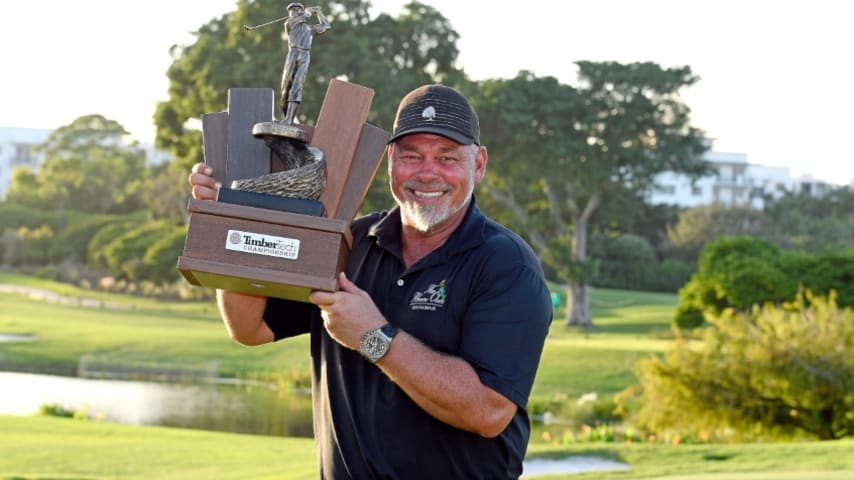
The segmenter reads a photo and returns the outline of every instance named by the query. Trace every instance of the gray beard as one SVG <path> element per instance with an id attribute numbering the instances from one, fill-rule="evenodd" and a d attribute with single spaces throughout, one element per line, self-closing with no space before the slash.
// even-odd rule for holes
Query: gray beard
<path id="1" fill-rule="evenodd" d="M 445 204 L 436 206 L 432 205 L 425 206 L 414 202 L 408 202 L 401 205 L 401 207 L 405 212 L 408 218 L 412 220 L 417 231 L 423 233 L 427 233 L 434 227 L 449 218 L 452 213 L 456 213 L 457 210 L 452 211 L 450 204 Z"/>

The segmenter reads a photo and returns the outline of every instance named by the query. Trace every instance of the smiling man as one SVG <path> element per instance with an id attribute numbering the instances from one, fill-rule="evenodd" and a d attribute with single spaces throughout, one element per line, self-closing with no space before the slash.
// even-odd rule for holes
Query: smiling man
<path id="1" fill-rule="evenodd" d="M 483 179 L 488 161 L 487 149 L 480 142 L 478 117 L 462 94 L 444 85 L 427 85 L 412 91 L 400 103 L 388 149 L 390 187 L 398 207 L 356 219 L 352 225 L 353 245 L 337 292 L 313 292 L 310 304 L 218 291 L 219 308 L 231 336 L 241 344 L 256 345 L 309 332 L 311 336 L 314 427 L 321 478 L 334 479 L 494 479 L 519 477 L 531 429 L 526 407 L 551 319 L 550 296 L 538 260 L 524 241 L 511 231 L 483 215 L 476 205 L 474 187 Z M 214 199 L 215 185 L 210 170 L 200 163 L 190 176 L 194 198 Z"/>

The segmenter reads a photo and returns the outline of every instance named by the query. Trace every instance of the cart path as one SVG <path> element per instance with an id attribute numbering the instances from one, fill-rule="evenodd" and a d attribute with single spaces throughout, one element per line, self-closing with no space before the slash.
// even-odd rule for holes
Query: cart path
<path id="1" fill-rule="evenodd" d="M 61 295 L 55 292 L 49 290 L 25 286 L 9 284 L 0 284 L 0 293 L 8 293 L 24 295 L 30 298 L 58 304 L 80 306 L 89 308 L 93 308 L 117 310 L 133 310 L 137 307 L 133 305 L 82 297 Z"/>

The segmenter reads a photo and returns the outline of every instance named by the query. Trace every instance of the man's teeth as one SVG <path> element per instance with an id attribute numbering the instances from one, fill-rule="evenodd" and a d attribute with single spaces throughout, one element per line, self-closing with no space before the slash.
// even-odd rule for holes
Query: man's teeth
<path id="1" fill-rule="evenodd" d="M 414 191 L 415 195 L 420 198 L 435 198 L 440 196 L 444 193 L 442 192 L 430 192 Z"/>

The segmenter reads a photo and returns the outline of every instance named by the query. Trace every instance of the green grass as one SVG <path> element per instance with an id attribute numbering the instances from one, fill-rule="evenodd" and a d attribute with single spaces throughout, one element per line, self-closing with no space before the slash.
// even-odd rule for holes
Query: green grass
<path id="1" fill-rule="evenodd" d="M 0 480 L 55 480 L 158 479 L 162 480 L 259 479 L 297 480 L 317 478 L 313 440 L 232 434 L 157 427 L 138 427 L 54 418 L 0 416 Z M 741 479 L 778 480 L 805 479 L 841 479 L 854 477 L 854 441 L 775 444 L 715 445 L 590 444 L 560 447 L 548 446 L 532 447 L 529 455 L 563 458 L 570 456 L 595 456 L 611 458 L 629 464 L 632 470 L 543 476 L 538 478 L 563 479 L 634 479 L 639 478 L 709 480 Z"/>
<path id="2" fill-rule="evenodd" d="M 108 302 L 129 305 L 133 309 L 90 308 L 34 300 L 22 295 L 0 293 L 0 333 L 34 335 L 39 341 L 0 344 L 0 368 L 50 371 L 70 373 L 76 371 L 80 359 L 85 357 L 117 365 L 135 365 L 139 364 L 167 366 L 218 364 L 221 375 L 229 376 L 281 378 L 284 371 L 290 378 L 292 369 L 309 375 L 308 337 L 287 340 L 285 349 L 281 345 L 250 348 L 240 346 L 229 339 L 219 318 L 216 307 L 212 302 L 159 302 L 155 300 L 104 293 L 101 299 Z M 56 283 L 20 276 L 0 275 L 0 283 L 11 283 L 54 291 L 63 295 L 87 297 L 86 291 Z"/>
<path id="3" fill-rule="evenodd" d="M 675 480 L 680 479 L 712 479 L 719 480 L 739 478 L 744 479 L 831 479 L 854 478 L 854 441 L 844 440 L 832 442 L 759 443 L 745 444 L 709 445 L 617 444 L 598 445 L 594 444 L 574 445 L 566 447 L 532 446 L 528 455 L 563 458 L 569 455 L 596 456 L 610 458 L 630 465 L 631 469 L 627 471 L 595 472 L 581 474 L 545 476 L 550 479 L 628 479 L 649 478 Z"/>
<path id="4" fill-rule="evenodd" d="M 155 300 L 104 293 L 99 299 L 113 303 L 132 305 L 132 310 L 98 309 L 36 301 L 21 295 L 0 293 L 0 333 L 30 334 L 37 337 L 39 341 L 0 344 L 0 368 L 13 369 L 30 368 L 73 373 L 84 356 L 112 364 L 201 365 L 217 362 L 221 375 L 283 379 L 304 379 L 309 373 L 308 338 L 304 336 L 265 346 L 249 348 L 238 345 L 228 339 L 213 302 L 159 302 Z M 551 327 L 533 393 L 534 397 L 549 398 L 557 394 L 577 397 L 586 392 L 596 392 L 601 395 L 614 394 L 634 382 L 631 366 L 638 357 L 666 349 L 667 341 L 650 337 L 649 331 L 667 331 L 676 301 L 675 295 L 608 290 L 594 290 L 592 301 L 596 329 L 587 331 L 564 327 L 563 311 L 558 311 Z M 11 283 L 49 290 L 68 296 L 84 297 L 96 294 L 72 286 L 30 277 L 0 273 L 0 283 Z"/>
<path id="5" fill-rule="evenodd" d="M 13 294 L 0 294 L 0 333 L 34 334 L 38 342 L 0 343 L 0 369 L 9 366 L 74 370 L 84 354 L 110 362 L 174 364 L 217 362 L 223 375 L 271 378 L 308 375 L 310 361 L 307 336 L 247 349 L 228 340 L 213 303 L 206 302 L 167 303 L 108 294 L 104 301 L 134 305 L 132 310 L 114 310 L 52 304 Z M 191 479 L 268 478 L 316 478 L 312 440 L 253 436 L 150 427 L 137 427 L 39 417 L 0 417 L 0 479 Z M 584 393 L 612 394 L 635 382 L 631 367 L 637 358 L 664 351 L 668 347 L 667 333 L 676 301 L 674 295 L 594 289 L 592 299 L 595 329 L 583 330 L 563 326 L 565 312 L 558 310 L 548 337 L 532 398 L 551 398 L 559 395 L 572 399 Z M 741 479 L 787 480 L 794 478 L 854 478 L 854 442 L 850 441 L 736 445 L 586 444 L 561 445 L 532 443 L 529 454 L 535 456 L 598 455 L 630 463 L 630 472 L 597 472 L 547 477 L 579 479 L 615 479 L 648 478 L 706 480 Z M 33 278 L 0 274 L 0 283 L 22 284 L 84 298 L 91 293 Z"/>
<path id="6" fill-rule="evenodd" d="M 157 479 L 162 480 L 221 479 L 316 479 L 314 442 L 310 439 L 256 436 L 155 427 L 139 427 L 44 417 L 22 417 L 0 416 L 0 479 L 9 480 Z"/>
<path id="7" fill-rule="evenodd" d="M 593 291 L 591 303 L 595 327 L 592 331 L 565 327 L 565 312 L 562 308 L 556 312 L 544 350 L 533 393 L 534 397 L 548 397 L 557 394 L 565 394 L 575 398 L 587 392 L 595 392 L 601 395 L 613 394 L 634 383 L 633 364 L 640 357 L 664 351 L 669 343 L 650 334 L 668 331 L 677 300 L 676 295 L 612 290 L 597 290 Z"/>

